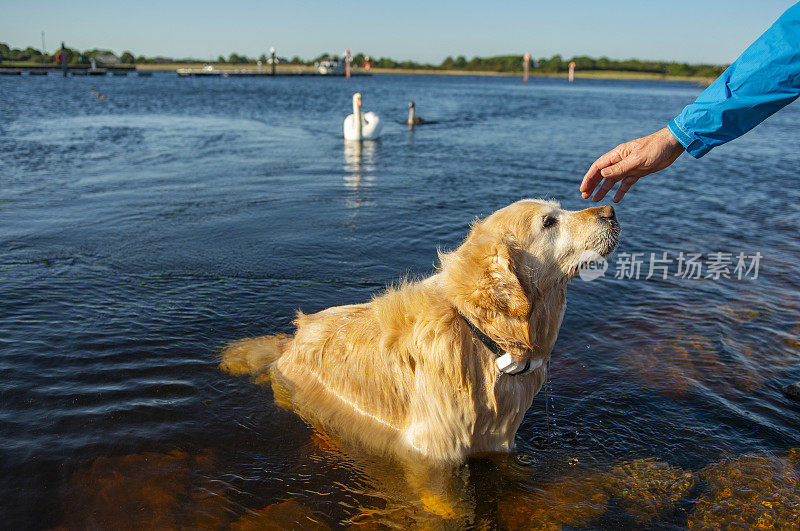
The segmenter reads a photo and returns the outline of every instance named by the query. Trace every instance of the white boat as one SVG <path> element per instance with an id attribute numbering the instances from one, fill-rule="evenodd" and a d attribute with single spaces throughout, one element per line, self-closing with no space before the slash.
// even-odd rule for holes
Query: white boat
<path id="1" fill-rule="evenodd" d="M 345 71 L 344 61 L 339 59 L 338 57 L 330 57 L 325 59 L 315 62 L 315 66 L 319 74 L 326 75 L 342 75 Z"/>

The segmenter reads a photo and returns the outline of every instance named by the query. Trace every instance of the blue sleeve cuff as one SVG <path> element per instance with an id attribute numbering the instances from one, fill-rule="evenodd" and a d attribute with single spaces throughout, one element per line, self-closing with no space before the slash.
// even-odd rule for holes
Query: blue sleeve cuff
<path id="1" fill-rule="evenodd" d="M 679 126 L 678 121 L 677 121 L 680 116 L 673 119 L 668 123 L 667 127 L 671 134 L 685 147 L 687 152 L 694 158 L 700 158 L 711 150 L 712 146 L 705 144 L 701 141 L 690 136 L 684 129 Z"/>

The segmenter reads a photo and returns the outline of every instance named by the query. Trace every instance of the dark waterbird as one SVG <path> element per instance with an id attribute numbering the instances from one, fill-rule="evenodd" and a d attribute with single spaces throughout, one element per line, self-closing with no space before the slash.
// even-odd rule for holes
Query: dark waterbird
<path id="1" fill-rule="evenodd" d="M 409 108 L 409 112 L 408 119 L 403 123 L 413 128 L 416 125 L 433 124 L 438 122 L 433 121 L 429 121 L 424 119 L 420 117 L 415 115 L 415 103 L 412 101 L 410 101 L 408 106 Z"/>

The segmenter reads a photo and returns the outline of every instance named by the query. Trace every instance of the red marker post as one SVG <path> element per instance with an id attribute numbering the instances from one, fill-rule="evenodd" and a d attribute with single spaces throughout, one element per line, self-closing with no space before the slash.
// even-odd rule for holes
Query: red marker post
<path id="1" fill-rule="evenodd" d="M 575 67 L 576 65 L 574 61 L 569 63 L 569 81 L 571 84 L 574 80 L 574 75 Z"/>
<path id="2" fill-rule="evenodd" d="M 349 79 L 351 74 L 350 70 L 351 56 L 351 50 L 347 49 L 345 53 L 345 76 L 348 80 Z"/>
<path id="3" fill-rule="evenodd" d="M 523 57 L 523 83 L 527 83 L 529 74 L 530 55 L 529 53 L 525 53 Z"/>

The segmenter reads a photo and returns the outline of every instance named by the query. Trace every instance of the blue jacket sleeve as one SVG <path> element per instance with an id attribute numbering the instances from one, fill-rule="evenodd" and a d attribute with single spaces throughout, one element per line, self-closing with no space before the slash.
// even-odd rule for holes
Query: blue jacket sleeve
<path id="1" fill-rule="evenodd" d="M 693 157 L 699 158 L 715 147 L 741 136 L 770 116 L 800 96 L 800 2 L 790 8 L 763 34 L 718 78 L 692 103 L 668 124 L 668 129 Z"/>

